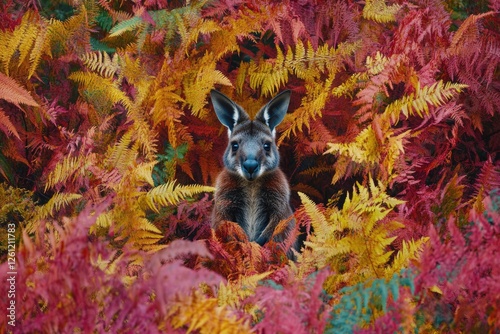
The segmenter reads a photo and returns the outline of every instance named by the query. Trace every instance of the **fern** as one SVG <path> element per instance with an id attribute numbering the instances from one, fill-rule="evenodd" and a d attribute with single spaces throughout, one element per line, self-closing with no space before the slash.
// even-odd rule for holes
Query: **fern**
<path id="1" fill-rule="evenodd" d="M 94 73 L 77 71 L 72 73 L 68 78 L 81 84 L 82 88 L 88 92 L 89 96 L 89 102 L 93 101 L 94 94 L 102 94 L 108 102 L 112 105 L 116 103 L 122 103 L 127 110 L 132 110 L 132 102 L 128 96 L 117 86 L 116 82 L 111 81 L 110 79 L 104 78 Z M 97 107 L 103 107 L 98 105 L 97 105 Z"/>
<path id="2" fill-rule="evenodd" d="M 216 298 L 207 298 L 198 293 L 193 293 L 192 295 L 178 300 L 172 306 L 168 314 L 173 328 L 182 328 L 188 332 L 195 331 L 203 334 L 218 333 L 232 333 L 236 334 L 243 333 L 251 333 L 249 321 L 244 318 L 238 319 L 234 313 L 227 309 L 218 306 Z"/>
<path id="3" fill-rule="evenodd" d="M 32 233 L 37 230 L 39 225 L 41 221 L 51 217 L 57 212 L 63 208 L 69 205 L 73 202 L 82 198 L 82 195 L 73 193 L 55 193 L 46 204 L 37 208 L 34 216 L 32 220 L 27 224 L 26 228 L 29 233 Z"/>
<path id="4" fill-rule="evenodd" d="M 401 5 L 395 4 L 388 6 L 387 5 L 385 0 L 367 0 L 365 5 L 363 9 L 363 17 L 380 23 L 385 23 L 392 22 L 396 21 L 396 15 L 401 8 Z"/>
<path id="5" fill-rule="evenodd" d="M 393 266 L 386 269 L 393 252 L 386 248 L 393 243 L 396 238 L 390 234 L 404 227 L 399 221 L 387 219 L 387 215 L 398 205 L 402 202 L 385 194 L 385 188 L 370 179 L 368 189 L 358 183 L 351 196 L 347 197 L 342 209 L 328 208 L 324 214 L 317 210 L 317 206 L 303 194 L 299 193 L 306 212 L 310 218 L 314 232 L 305 243 L 307 249 L 298 257 L 298 261 L 301 265 L 297 269 L 300 276 L 311 270 L 329 265 L 334 270 L 338 268 L 339 274 L 327 280 L 327 291 L 335 291 L 338 286 L 344 282 L 359 282 L 366 278 L 373 278 L 390 277 L 395 272 L 409 265 L 408 261 L 416 256 L 426 239 L 410 243 L 411 247 L 405 247 L 396 254 L 397 259 Z M 350 258 L 348 270 L 345 267 L 344 260 Z"/>
<path id="6" fill-rule="evenodd" d="M 11 121 L 8 115 L 0 108 L 0 127 L 4 133 L 8 136 L 13 134 L 16 138 L 20 140 L 20 136 L 15 126 Z"/>
<path id="7" fill-rule="evenodd" d="M 60 162 L 54 168 L 47 177 L 47 180 L 45 184 L 45 191 L 52 188 L 58 184 L 68 181 L 72 176 L 73 182 L 78 177 L 85 176 L 90 166 L 94 164 L 93 156 L 80 156 L 76 157 L 72 156 L 67 156 Z"/>
<path id="8" fill-rule="evenodd" d="M 217 295 L 218 306 L 228 306 L 235 309 L 239 307 L 244 299 L 251 296 L 255 294 L 255 290 L 260 282 L 269 276 L 270 272 L 265 272 L 263 273 L 257 274 L 250 276 L 243 276 L 238 279 L 239 280 L 227 282 L 226 284 L 221 283 L 218 288 Z"/>
<path id="9" fill-rule="evenodd" d="M 33 98 L 27 90 L 20 85 L 13 79 L 2 73 L 0 73 L 0 99 L 3 99 L 18 106 L 22 104 L 38 107 L 39 105 Z"/>
<path id="10" fill-rule="evenodd" d="M 384 112 L 384 117 L 389 117 L 393 124 L 398 122 L 401 111 L 405 117 L 416 114 L 421 117 L 429 113 L 429 105 L 437 107 L 442 105 L 455 96 L 468 86 L 467 85 L 461 84 L 456 84 L 448 82 L 446 84 L 441 81 L 438 81 L 433 84 L 422 88 L 418 85 L 415 93 L 413 93 L 393 102 L 387 106 Z"/>
<path id="11" fill-rule="evenodd" d="M 174 181 L 161 185 L 156 187 L 149 191 L 145 195 L 140 197 L 139 200 L 146 205 L 151 209 L 158 212 L 157 204 L 158 205 L 166 206 L 171 205 L 176 205 L 182 200 L 186 198 L 202 192 L 210 192 L 215 191 L 213 187 L 204 186 L 200 185 L 189 185 L 185 186 L 181 185 L 176 185 Z"/>
<path id="12" fill-rule="evenodd" d="M 111 77 L 120 71 L 120 59 L 117 53 L 114 54 L 112 60 L 106 52 L 97 52 L 82 54 L 81 58 L 83 62 L 90 70 L 98 72 L 102 76 L 107 78 Z"/>
<path id="13" fill-rule="evenodd" d="M 376 279 L 363 283 L 341 289 L 342 298 L 338 304 L 334 306 L 332 313 L 332 319 L 329 324 L 329 328 L 324 333 L 350 333 L 363 327 L 370 323 L 372 319 L 378 317 L 381 312 L 387 312 L 387 307 L 390 296 L 394 302 L 399 302 L 400 294 L 400 290 L 404 288 L 409 288 L 412 295 L 415 289 L 413 281 L 415 276 L 411 271 L 403 270 L 399 273 L 395 274 L 389 279 Z"/>

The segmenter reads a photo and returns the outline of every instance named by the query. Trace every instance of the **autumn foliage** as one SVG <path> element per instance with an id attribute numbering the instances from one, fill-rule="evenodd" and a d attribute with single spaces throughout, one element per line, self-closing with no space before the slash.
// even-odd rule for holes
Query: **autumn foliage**
<path id="1" fill-rule="evenodd" d="M 231 0 L 201 0 L 189 1 L 135 0 L 27 1 L 7 0 L 0 4 L 0 222 L 2 283 L 7 272 L 7 224 L 16 225 L 16 327 L 0 321 L 0 332 L 29 333 L 164 333 L 435 333 L 497 333 L 500 329 L 500 270 L 497 262 L 500 249 L 500 1 L 377 0 L 295 1 Z M 210 229 L 213 183 L 221 168 L 227 137 L 209 102 L 209 91 L 216 87 L 252 114 L 280 90 L 292 89 L 292 103 L 277 135 L 282 168 L 290 181 L 302 247 L 295 262 L 285 256 L 295 234 L 282 243 L 251 244 L 237 224 L 228 222 L 216 231 Z M 2 307 L 5 311 L 6 284 L 1 283 Z"/>

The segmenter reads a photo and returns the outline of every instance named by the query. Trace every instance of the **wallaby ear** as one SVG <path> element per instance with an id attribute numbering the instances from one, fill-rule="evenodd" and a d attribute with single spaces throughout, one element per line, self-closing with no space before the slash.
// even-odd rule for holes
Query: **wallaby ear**
<path id="1" fill-rule="evenodd" d="M 274 135 L 274 130 L 277 125 L 281 123 L 285 116 L 287 112 L 290 101 L 291 94 L 291 90 L 285 90 L 276 96 L 262 108 L 256 116 L 256 120 L 268 125 Z"/>
<path id="2" fill-rule="evenodd" d="M 230 98 L 216 90 L 211 90 L 210 94 L 213 107 L 219 120 L 223 125 L 227 127 L 230 134 L 233 129 L 235 125 L 249 119 L 248 115 L 234 102 Z"/>

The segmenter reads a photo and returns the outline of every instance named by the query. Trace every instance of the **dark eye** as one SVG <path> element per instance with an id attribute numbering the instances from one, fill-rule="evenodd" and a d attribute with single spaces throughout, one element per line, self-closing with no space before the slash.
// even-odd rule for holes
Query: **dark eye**
<path id="1" fill-rule="evenodd" d="M 232 151 L 235 152 L 238 150 L 239 146 L 240 145 L 236 142 L 232 142 L 231 145 Z"/>
<path id="2" fill-rule="evenodd" d="M 264 143 L 264 146 L 263 146 L 266 151 L 270 151 L 271 147 L 271 143 L 269 142 Z"/>

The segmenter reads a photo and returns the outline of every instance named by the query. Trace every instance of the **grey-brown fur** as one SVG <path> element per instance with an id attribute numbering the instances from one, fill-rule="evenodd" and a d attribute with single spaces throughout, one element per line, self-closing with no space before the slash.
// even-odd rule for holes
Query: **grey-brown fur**
<path id="1" fill-rule="evenodd" d="M 275 127 L 283 120 L 288 108 L 290 97 L 290 91 L 283 92 L 275 97 L 259 111 L 254 120 L 251 120 L 246 112 L 229 98 L 214 89 L 211 93 L 212 103 L 217 115 L 222 124 L 228 128 L 229 142 L 223 157 L 225 169 L 219 175 L 216 182 L 215 202 L 212 217 L 212 225 L 214 229 L 224 221 L 230 221 L 238 223 L 246 233 L 250 241 L 254 241 L 262 245 L 268 242 L 279 222 L 292 217 L 293 213 L 289 203 L 290 193 L 289 187 L 286 177 L 279 167 L 279 153 L 275 143 Z M 284 240 L 287 234 L 295 228 L 295 220 L 291 218 L 285 232 L 275 236 L 275 241 L 280 242 Z M 293 258 L 293 253 L 289 250 L 288 256 Z"/>

